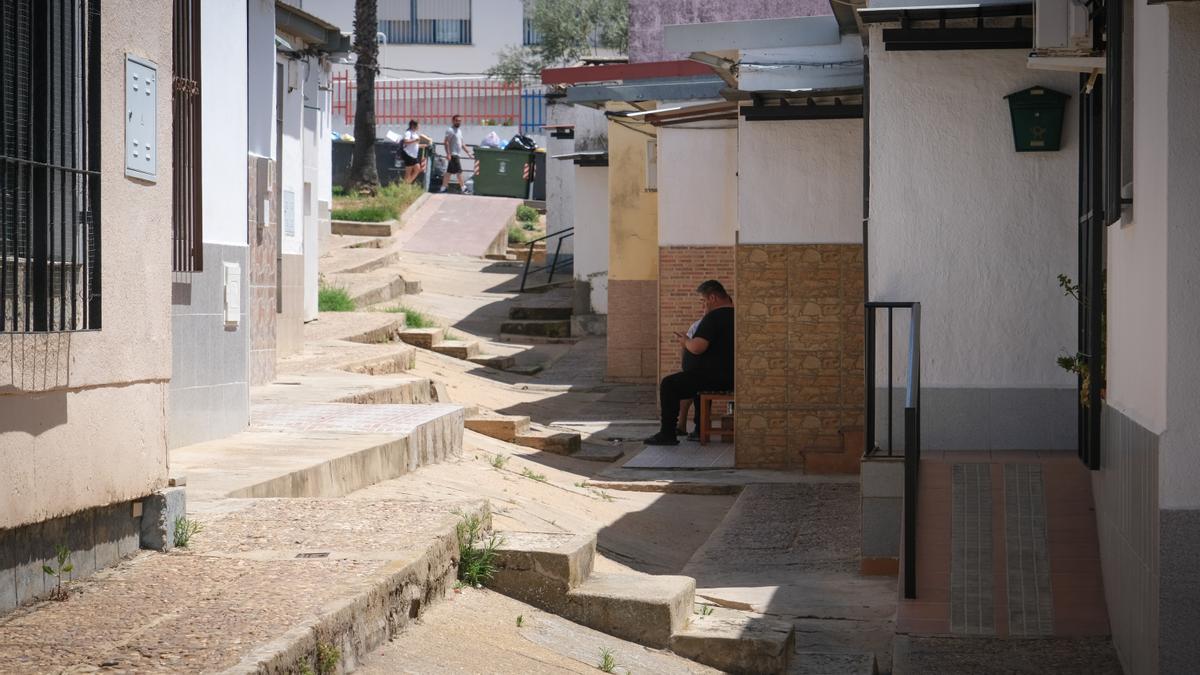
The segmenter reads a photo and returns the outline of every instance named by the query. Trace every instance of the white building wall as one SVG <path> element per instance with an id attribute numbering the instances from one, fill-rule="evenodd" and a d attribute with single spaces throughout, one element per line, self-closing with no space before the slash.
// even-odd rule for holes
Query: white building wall
<path id="1" fill-rule="evenodd" d="M 279 62 L 283 64 L 283 124 L 282 145 L 279 156 L 281 178 L 280 211 L 282 238 L 282 252 L 286 255 L 303 255 L 304 230 L 303 219 L 304 172 L 302 135 L 303 123 L 303 76 L 304 66 L 302 62 L 280 57 Z"/>
<path id="2" fill-rule="evenodd" d="M 546 190 L 546 220 L 548 233 L 574 226 L 575 206 L 575 167 L 570 161 L 553 160 L 554 156 L 573 152 L 575 147 L 575 139 L 557 139 L 546 136 L 547 159 L 546 168 L 547 175 Z M 563 104 L 549 104 L 547 108 L 547 125 L 574 124 L 576 107 Z"/>
<path id="3" fill-rule="evenodd" d="M 575 247 L 574 270 L 575 278 L 590 285 L 590 302 L 592 314 L 607 314 L 607 290 L 609 259 L 609 222 L 608 167 L 575 166 Z"/>
<path id="4" fill-rule="evenodd" d="M 247 127 L 247 79 L 246 0 L 208 0 L 201 8 L 201 32 L 203 43 L 201 53 L 202 90 L 201 105 L 202 143 L 202 202 L 204 243 L 247 246 L 247 161 L 247 135 L 243 132 Z"/>
<path id="5" fill-rule="evenodd" d="M 738 223 L 738 202 L 737 177 L 738 135 L 736 125 L 729 123 L 700 123 L 695 126 L 662 127 L 658 131 L 659 246 L 732 246 L 736 241 Z"/>
<path id="6" fill-rule="evenodd" d="M 275 3 L 269 0 L 247 0 L 247 84 L 248 112 L 247 141 L 249 153 L 261 157 L 275 157 L 275 88 L 274 84 L 275 76 L 276 54 L 274 38 L 275 32 Z"/>
<path id="7" fill-rule="evenodd" d="M 1077 273 L 1075 98 L 1066 106 L 1063 150 L 1043 153 L 1015 153 L 1006 94 L 1037 84 L 1075 95 L 1077 75 L 1029 70 L 1022 50 L 956 52 L 952 59 L 939 52 L 887 52 L 882 47 L 879 27 L 871 28 L 869 294 L 874 300 L 915 300 L 923 303 L 922 346 L 923 422 L 923 439 L 928 447 L 956 449 L 1075 448 L 1075 379 L 1055 365 L 1056 356 L 1075 351 L 1077 306 L 1056 287 L 1056 275 Z"/>
<path id="8" fill-rule="evenodd" d="M 742 187 L 739 191 L 739 241 L 743 244 L 815 244 L 862 243 L 862 120 L 751 121 L 739 120 L 738 179 Z"/>

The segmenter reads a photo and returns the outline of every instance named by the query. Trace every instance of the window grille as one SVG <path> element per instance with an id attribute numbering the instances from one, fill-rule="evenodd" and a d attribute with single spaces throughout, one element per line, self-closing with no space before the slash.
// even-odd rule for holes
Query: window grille
<path id="1" fill-rule="evenodd" d="M 173 57 L 174 75 L 172 92 L 173 110 L 173 270 L 179 272 L 194 272 L 203 270 L 202 223 L 201 126 L 201 99 L 200 0 L 174 0 L 173 33 Z"/>
<path id="2" fill-rule="evenodd" d="M 381 35 L 381 44 L 434 44 L 467 45 L 472 44 L 472 9 L 471 0 L 380 0 L 378 30 Z"/>
<path id="3" fill-rule="evenodd" d="M 0 4 L 0 301 L 0 332 L 44 332 L 100 329 L 101 320 L 100 286 L 99 59 L 99 0 L 3 0 Z"/>

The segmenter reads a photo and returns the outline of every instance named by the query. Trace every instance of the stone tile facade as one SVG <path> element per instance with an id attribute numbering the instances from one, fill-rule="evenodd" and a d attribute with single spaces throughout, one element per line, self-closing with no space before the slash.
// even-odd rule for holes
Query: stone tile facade
<path id="1" fill-rule="evenodd" d="M 279 243 L 275 220 L 276 206 L 275 174 L 274 161 L 267 158 L 250 157 L 248 174 L 250 259 L 247 272 L 244 277 L 248 290 L 248 307 L 250 338 L 250 382 L 251 386 L 267 383 L 274 379 L 276 366 L 277 286 L 278 263 L 277 258 Z"/>
<path id="2" fill-rule="evenodd" d="M 681 350 L 673 332 L 686 332 L 692 323 L 701 317 L 703 309 L 696 289 L 704 280 L 713 279 L 720 281 L 737 302 L 735 252 L 734 246 L 704 246 L 700 247 L 662 247 L 659 252 L 658 313 L 658 378 L 680 370 L 681 362 Z"/>
<path id="3" fill-rule="evenodd" d="M 856 244 L 798 244 L 794 245 L 738 245 L 736 253 L 736 286 L 739 291 L 737 318 L 736 441 L 738 466 L 748 468 L 807 469 L 816 472 L 856 470 L 863 421 L 864 392 L 863 387 L 863 246 Z M 853 468 L 846 458 L 853 456 Z"/>
<path id="4" fill-rule="evenodd" d="M 654 382 L 658 367 L 658 282 L 654 280 L 610 280 L 608 288 L 609 300 L 606 379 L 615 382 L 648 383 Z"/>

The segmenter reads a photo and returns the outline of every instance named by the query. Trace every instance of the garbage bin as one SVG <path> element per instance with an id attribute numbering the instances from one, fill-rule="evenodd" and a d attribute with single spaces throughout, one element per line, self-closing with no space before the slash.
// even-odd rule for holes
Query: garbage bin
<path id="1" fill-rule="evenodd" d="M 476 148 L 475 155 L 480 167 L 474 177 L 473 192 L 478 195 L 511 197 L 523 199 L 527 197 L 532 158 L 532 153 L 524 150 L 500 150 Z"/>

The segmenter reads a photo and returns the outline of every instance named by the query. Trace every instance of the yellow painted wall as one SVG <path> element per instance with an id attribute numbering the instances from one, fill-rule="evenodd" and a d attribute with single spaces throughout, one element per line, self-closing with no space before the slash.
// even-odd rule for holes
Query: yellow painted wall
<path id="1" fill-rule="evenodd" d="M 646 164 L 647 142 L 656 139 L 656 129 L 652 125 L 631 120 L 618 122 L 610 120 L 608 129 L 610 228 L 609 280 L 656 280 L 658 276 L 658 192 L 646 190 Z M 608 110 L 630 110 L 630 106 L 610 104 Z M 647 102 L 641 106 L 652 108 L 655 104 Z"/>

